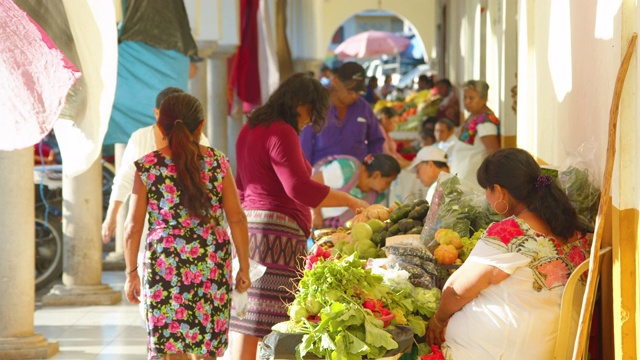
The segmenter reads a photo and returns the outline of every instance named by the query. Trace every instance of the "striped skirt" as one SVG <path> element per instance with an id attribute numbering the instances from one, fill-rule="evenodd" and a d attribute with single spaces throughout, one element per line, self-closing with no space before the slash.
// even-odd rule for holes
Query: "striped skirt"
<path id="1" fill-rule="evenodd" d="M 248 291 L 248 312 L 244 318 L 231 317 L 230 330 L 252 336 L 263 337 L 271 332 L 271 327 L 276 323 L 289 320 L 287 313 L 287 305 L 294 300 L 295 285 L 302 274 L 299 269 L 303 269 L 304 261 L 303 257 L 307 254 L 307 239 L 297 223 L 287 216 L 276 212 L 257 210 L 246 210 L 248 220 L 250 255 L 251 259 L 267 267 L 265 274 L 261 278 L 254 282 Z"/>

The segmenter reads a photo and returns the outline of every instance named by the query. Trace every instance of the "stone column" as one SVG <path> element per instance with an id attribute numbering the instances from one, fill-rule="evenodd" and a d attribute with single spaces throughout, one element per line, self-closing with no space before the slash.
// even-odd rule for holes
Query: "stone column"
<path id="1" fill-rule="evenodd" d="M 198 70 L 195 76 L 189 80 L 188 89 L 189 94 L 193 95 L 202 103 L 203 109 L 206 115 L 208 113 L 207 94 L 207 69 L 208 65 L 206 61 L 202 61 L 197 63 Z M 199 43 L 198 45 L 198 50 L 201 55 L 204 51 L 209 51 L 209 49 L 203 49 Z M 205 123 L 205 127 L 202 132 L 207 135 L 207 128 Z"/>
<path id="2" fill-rule="evenodd" d="M 236 169 L 237 160 L 236 155 L 235 145 L 240 131 L 244 123 L 244 115 L 242 111 L 242 105 L 234 107 L 232 114 L 227 117 L 228 125 L 228 150 L 226 153 L 229 159 L 230 168 L 232 169 L 234 176 L 237 174 Z"/>
<path id="3" fill-rule="evenodd" d="M 115 239 L 115 247 L 114 251 L 109 253 L 104 260 L 103 267 L 104 270 L 125 270 L 124 249 L 124 224 L 128 211 L 128 201 L 125 201 L 120 208 L 118 214 L 116 222 Z M 116 143 L 114 147 L 115 149 L 115 167 L 117 172 L 122 164 L 122 157 L 127 144 L 121 143 Z"/>
<path id="4" fill-rule="evenodd" d="M 213 53 L 207 60 L 207 117 L 208 121 L 207 128 L 207 135 L 210 142 L 211 146 L 218 149 L 224 153 L 227 153 L 228 144 L 227 137 L 227 115 L 228 111 L 227 88 L 227 62 L 229 54 L 223 53 Z"/>
<path id="5" fill-rule="evenodd" d="M 101 213 L 102 204 L 101 187 L 102 182 L 100 160 L 96 159 L 93 165 L 85 172 L 76 177 L 63 177 L 63 225 L 64 241 L 63 285 L 56 285 L 42 300 L 43 306 L 94 305 L 110 305 L 120 302 L 122 293 L 114 291 L 110 286 L 101 283 L 102 267 Z"/>
<path id="6" fill-rule="evenodd" d="M 23 150 L 9 151 L 0 151 L 0 184 L 0 206 L 3 210 L 0 219 L 0 289 L 0 332 L 0 359 L 43 359 L 51 357 L 58 352 L 58 342 L 49 342 L 41 334 L 34 334 L 35 284 L 34 272 L 35 264 L 35 235 L 34 231 L 35 215 L 34 211 L 35 203 L 33 181 L 33 151 L 31 147 Z"/>

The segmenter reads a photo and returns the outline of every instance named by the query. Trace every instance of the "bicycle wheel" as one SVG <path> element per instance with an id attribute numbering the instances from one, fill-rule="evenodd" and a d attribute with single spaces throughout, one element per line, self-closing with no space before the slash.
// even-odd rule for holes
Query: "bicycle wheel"
<path id="1" fill-rule="evenodd" d="M 35 275 L 36 291 L 45 287 L 51 282 L 56 279 L 61 275 L 63 268 L 63 249 L 62 226 L 59 220 L 54 216 L 49 216 L 46 223 L 43 216 L 38 216 L 35 220 Z"/>

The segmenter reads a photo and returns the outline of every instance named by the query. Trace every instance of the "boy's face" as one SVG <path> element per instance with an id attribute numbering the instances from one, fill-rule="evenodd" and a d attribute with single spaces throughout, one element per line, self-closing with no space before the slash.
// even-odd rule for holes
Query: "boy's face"
<path id="1" fill-rule="evenodd" d="M 432 161 L 427 161 L 419 163 L 416 167 L 417 173 L 417 177 L 420 181 L 425 187 L 430 187 L 437 179 L 441 171 L 442 170 L 434 165 Z"/>
<path id="2" fill-rule="evenodd" d="M 445 124 L 441 123 L 436 123 L 434 130 L 434 133 L 436 141 L 445 141 L 452 135 L 454 131 L 453 129 L 449 130 Z"/>

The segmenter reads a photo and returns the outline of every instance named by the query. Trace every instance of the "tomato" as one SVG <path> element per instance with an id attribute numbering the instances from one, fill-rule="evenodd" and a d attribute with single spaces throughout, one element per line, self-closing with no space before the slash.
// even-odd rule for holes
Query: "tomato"
<path id="1" fill-rule="evenodd" d="M 445 265 L 450 265 L 455 263 L 456 259 L 458 259 L 458 252 L 455 246 L 449 244 L 447 245 L 439 245 L 434 252 L 434 256 L 438 264 Z"/>

